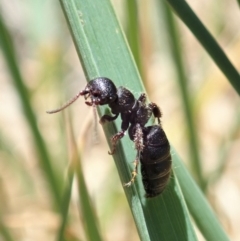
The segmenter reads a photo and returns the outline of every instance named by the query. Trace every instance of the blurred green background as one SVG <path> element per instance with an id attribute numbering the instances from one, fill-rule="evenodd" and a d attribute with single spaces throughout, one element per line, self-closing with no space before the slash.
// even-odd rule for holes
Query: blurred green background
<path id="1" fill-rule="evenodd" d="M 81 148 L 82 166 L 87 185 L 99 222 L 101 231 L 105 240 L 123 241 L 139 239 L 112 157 L 107 154 L 108 147 L 100 125 L 98 125 L 98 144 L 95 144 L 94 120 L 92 109 L 85 105 L 82 99 L 70 107 L 66 113 L 47 115 L 46 110 L 54 109 L 71 98 L 87 84 L 61 9 L 58 1 L 35 0 L 15 1 L 1 0 L 0 5 L 0 15 L 12 38 L 18 65 L 26 91 L 25 104 L 21 95 L 21 87 L 14 82 L 6 60 L 5 47 L 0 53 L 0 208 L 0 240 L 8 240 L 4 233 L 7 229 L 16 240 L 54 240 L 61 221 L 56 205 L 60 191 L 66 178 L 70 159 L 71 125 L 77 145 Z M 111 0 L 131 46 L 147 92 L 152 102 L 158 103 L 163 113 L 163 126 L 172 144 L 193 173 L 216 212 L 231 240 L 240 240 L 240 200 L 240 146 L 239 135 L 240 115 L 239 98 L 236 92 L 187 28 L 175 18 L 177 29 L 176 39 L 180 49 L 183 66 L 187 79 L 184 83 L 193 120 L 194 133 L 201 167 L 200 177 L 192 162 L 191 141 L 188 132 L 189 126 L 187 121 L 182 92 L 171 50 L 172 45 L 167 22 L 161 5 L 155 0 L 137 2 L 131 6 L 128 1 Z M 240 33 L 239 22 L 240 12 L 236 1 L 205 1 L 191 1 L 191 7 L 210 31 L 236 67 L 240 70 Z M 78 196 L 76 183 L 73 182 L 72 196 L 69 211 L 66 233 L 68 240 L 86 240 L 84 229 L 84 216 L 79 211 L 77 205 Z M 51 164 L 38 164 L 44 148 Z M 37 126 L 31 124 L 31 116 L 27 106 L 33 109 Z M 50 187 L 52 174 L 57 182 Z M 50 171 L 47 178 L 42 169 Z M 0 32 L 3 35 L 3 27 Z"/>

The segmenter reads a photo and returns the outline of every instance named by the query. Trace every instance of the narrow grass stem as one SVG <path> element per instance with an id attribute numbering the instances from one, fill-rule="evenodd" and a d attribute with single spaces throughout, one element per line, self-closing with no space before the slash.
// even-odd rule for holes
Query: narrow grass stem
<path id="1" fill-rule="evenodd" d="M 217 42 L 216 41 L 196 15 L 190 7 L 186 1 L 172 0 L 166 0 L 167 3 L 173 8 L 175 12 L 182 21 L 186 24 L 189 29 L 195 36 L 209 54 L 213 60 L 229 81 L 238 94 L 240 94 L 240 75 Z"/>
<path id="2" fill-rule="evenodd" d="M 0 43 L 6 62 L 6 64 L 12 77 L 13 83 L 14 84 L 20 99 L 26 120 L 30 128 L 35 146 L 38 156 L 39 163 L 49 183 L 49 184 L 55 205 L 59 208 L 60 204 L 61 192 L 61 179 L 57 176 L 56 176 L 54 171 L 52 167 L 48 152 L 43 139 L 41 135 L 37 126 L 37 121 L 30 103 L 28 92 L 21 75 L 18 66 L 16 56 L 14 49 L 13 42 L 10 34 L 4 22 L 2 17 L 0 15 Z"/>
<path id="3" fill-rule="evenodd" d="M 187 76 L 185 72 L 179 40 L 180 39 L 175 21 L 172 13 L 167 5 L 163 3 L 161 6 L 164 10 L 165 20 L 167 26 L 167 30 L 170 47 L 170 51 L 172 56 L 173 62 L 177 71 L 177 78 L 183 105 L 185 115 L 188 137 L 189 148 L 190 156 L 190 164 L 192 172 L 197 182 L 203 191 L 205 184 L 204 178 L 203 176 L 201 163 L 198 148 L 198 137 L 195 123 L 192 110 L 193 108 L 192 99 L 189 93 L 188 86 L 188 80 Z"/>

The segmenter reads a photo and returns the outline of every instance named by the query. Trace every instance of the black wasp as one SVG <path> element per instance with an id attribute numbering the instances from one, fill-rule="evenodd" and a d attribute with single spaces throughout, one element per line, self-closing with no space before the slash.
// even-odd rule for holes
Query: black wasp
<path id="1" fill-rule="evenodd" d="M 127 130 L 130 138 L 134 143 L 137 153 L 134 163 L 134 168 L 131 180 L 123 186 L 131 186 L 134 181 L 137 174 L 137 168 L 140 160 L 143 185 L 146 192 L 146 197 L 155 197 L 163 192 L 169 180 L 171 172 L 171 163 L 170 146 L 164 130 L 162 129 L 160 119 L 162 115 L 158 106 L 154 103 L 146 104 L 146 96 L 143 92 L 137 100 L 130 91 L 124 87 L 117 88 L 111 80 L 103 77 L 99 77 L 92 80 L 88 83 L 84 90 L 81 91 L 71 100 L 67 104 L 60 108 L 52 111 L 48 111 L 49 114 L 58 112 L 69 106 L 71 104 L 80 96 L 84 96 L 86 105 L 95 107 L 99 105 L 108 105 L 112 112 L 113 116 L 107 115 L 103 115 L 100 120 L 101 125 L 102 124 L 113 121 L 120 115 L 122 120 L 121 130 L 111 138 L 112 148 L 109 154 L 114 154 L 117 142 L 122 138 Z M 152 115 L 158 120 L 158 125 L 145 126 Z"/>

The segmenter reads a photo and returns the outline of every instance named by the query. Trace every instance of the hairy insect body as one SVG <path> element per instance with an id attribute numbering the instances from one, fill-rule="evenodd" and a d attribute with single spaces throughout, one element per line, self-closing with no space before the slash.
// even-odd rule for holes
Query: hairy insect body
<path id="1" fill-rule="evenodd" d="M 140 161 L 143 184 L 146 192 L 146 197 L 154 197 L 162 193 L 168 182 L 171 171 L 171 163 L 170 146 L 167 138 L 161 126 L 160 120 L 161 116 L 161 112 L 158 106 L 153 103 L 146 104 L 146 96 L 143 92 L 136 100 L 131 91 L 123 87 L 116 88 L 114 84 L 109 78 L 100 77 L 90 81 L 87 85 L 84 90 L 81 91 L 71 100 L 67 104 L 60 108 L 47 113 L 54 113 L 59 112 L 71 104 L 80 96 L 84 96 L 86 104 L 94 107 L 98 105 L 108 105 L 112 112 L 113 116 L 107 115 L 103 115 L 100 120 L 101 125 L 102 124 L 113 121 L 120 115 L 121 119 L 122 119 L 121 130 L 111 138 L 112 148 L 109 154 L 114 154 L 117 143 L 124 135 L 127 130 L 130 138 L 134 142 L 137 153 L 134 163 L 134 168 L 131 180 L 124 186 L 130 186 L 134 181 L 137 174 L 137 168 Z M 158 120 L 158 125 L 145 126 L 152 115 Z"/>

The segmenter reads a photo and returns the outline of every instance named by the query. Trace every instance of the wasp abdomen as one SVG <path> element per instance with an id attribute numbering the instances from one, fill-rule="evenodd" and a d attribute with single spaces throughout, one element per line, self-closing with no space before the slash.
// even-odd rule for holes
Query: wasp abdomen
<path id="1" fill-rule="evenodd" d="M 153 125 L 145 128 L 144 131 L 144 148 L 140 156 L 142 179 L 143 183 L 146 193 L 146 197 L 154 197 L 162 193 L 167 185 L 170 177 L 171 171 L 171 163 L 170 146 L 167 138 L 164 131 L 161 127 L 157 125 Z"/>

